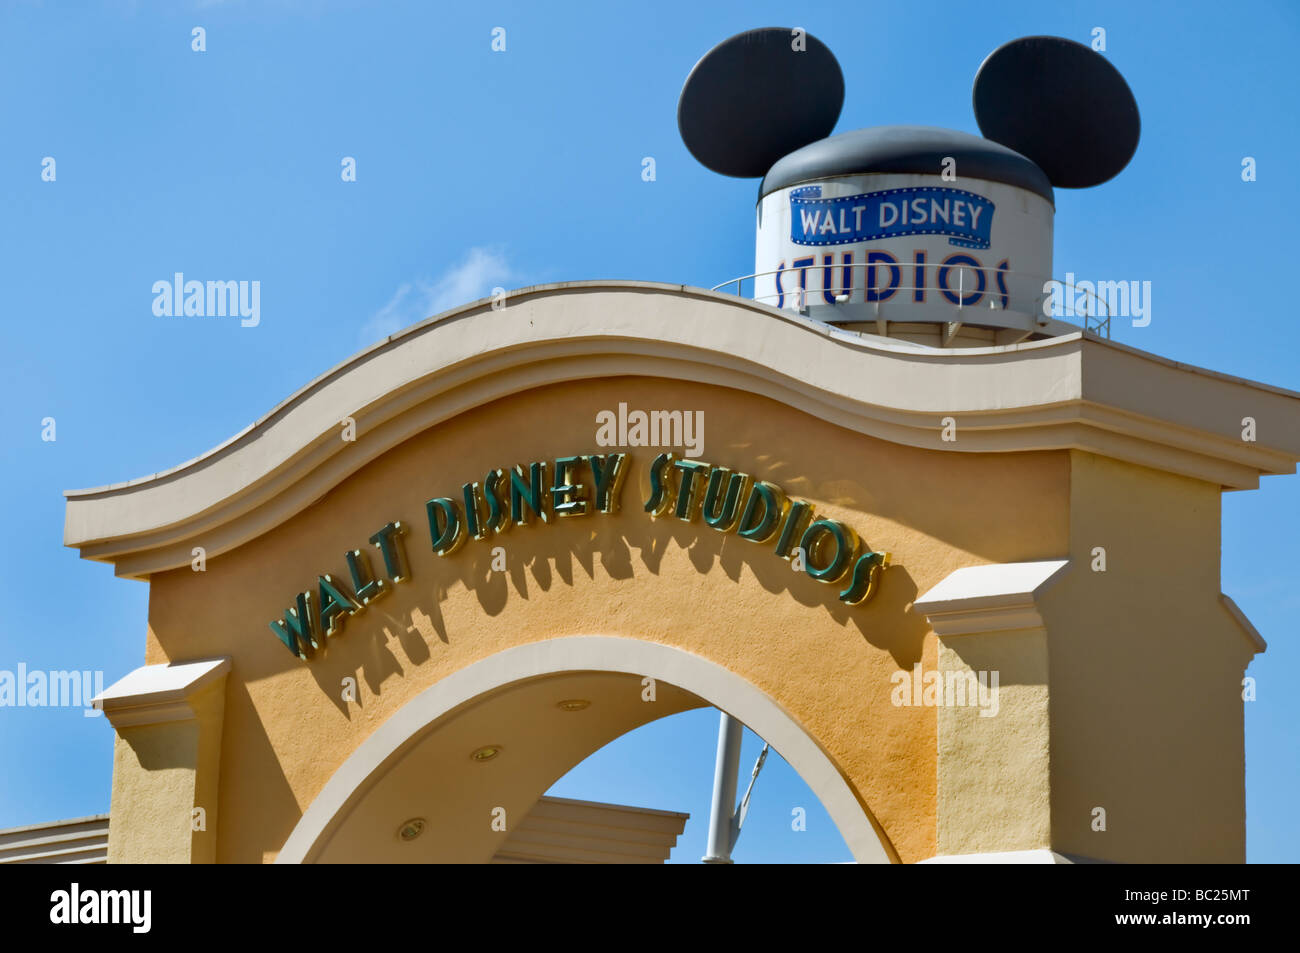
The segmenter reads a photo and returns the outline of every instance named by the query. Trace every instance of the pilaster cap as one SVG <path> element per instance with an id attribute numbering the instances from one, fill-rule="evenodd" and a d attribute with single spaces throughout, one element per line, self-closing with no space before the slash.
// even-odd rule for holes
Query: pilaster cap
<path id="1" fill-rule="evenodd" d="M 1037 628 L 1045 625 L 1037 607 L 1037 599 L 1050 582 L 1061 575 L 1069 560 L 1061 560 L 985 565 L 958 569 L 916 600 L 913 606 L 925 615 L 937 635 L 941 637 L 982 632 Z"/>
<path id="2" fill-rule="evenodd" d="M 201 689 L 224 676 L 232 669 L 229 656 L 211 659 L 150 665 L 137 668 L 97 695 L 91 702 L 94 708 L 104 711 L 115 728 L 195 718 L 197 714 L 190 702 Z"/>

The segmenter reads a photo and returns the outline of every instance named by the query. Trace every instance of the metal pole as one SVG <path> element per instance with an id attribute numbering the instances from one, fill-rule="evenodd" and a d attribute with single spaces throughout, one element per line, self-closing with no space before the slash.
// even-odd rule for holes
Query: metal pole
<path id="1" fill-rule="evenodd" d="M 733 841 L 733 829 L 739 762 L 744 724 L 721 711 L 720 719 L 714 784 L 706 855 L 702 859 L 703 863 L 724 864 L 732 863 L 730 855 Z"/>

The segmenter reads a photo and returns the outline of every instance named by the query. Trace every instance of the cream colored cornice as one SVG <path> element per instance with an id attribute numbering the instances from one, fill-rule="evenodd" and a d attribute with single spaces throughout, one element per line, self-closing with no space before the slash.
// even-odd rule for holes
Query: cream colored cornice
<path id="1" fill-rule="evenodd" d="M 994 564 L 957 569 L 914 601 L 913 608 L 924 615 L 937 636 L 943 637 L 1000 631 L 1012 631 L 1044 627 L 1044 623 L 1038 608 L 1038 599 L 1050 584 L 1061 575 L 1068 563 L 1065 559 L 1007 564 Z"/>
<path id="2" fill-rule="evenodd" d="M 92 699 L 93 707 L 102 710 L 116 728 L 192 719 L 198 717 L 193 702 L 200 690 L 224 678 L 231 669 L 231 660 L 227 657 L 194 661 L 148 665 L 134 670 Z"/>
<path id="3" fill-rule="evenodd" d="M 1257 629 L 1233 600 L 1225 594 L 1220 594 L 1221 603 L 1240 631 L 1252 647 L 1254 654 L 1263 653 L 1267 648 L 1267 643 Z"/>
<path id="4" fill-rule="evenodd" d="M 1007 347 L 938 350 L 849 333 L 734 296 L 681 286 L 638 282 L 579 282 L 532 287 L 511 293 L 503 310 L 492 310 L 488 298 L 414 325 L 362 352 L 313 381 L 224 444 L 174 469 L 122 484 L 68 492 L 64 542 L 88 558 L 114 562 L 119 575 L 138 577 L 188 564 L 193 546 L 202 545 L 209 557 L 233 548 L 280 524 L 368 462 L 427 428 L 489 401 L 550 383 L 634 374 L 700 382 L 761 394 L 851 430 L 905 445 L 952 452 L 996 452 L 1076 448 L 1236 488 L 1255 487 L 1261 473 L 1292 473 L 1300 456 L 1300 395 L 1184 366 L 1081 333 Z M 339 440 L 339 422 L 347 416 L 356 420 L 356 441 Z M 1255 418 L 1258 443 L 1240 439 L 1244 416 Z M 957 441 L 941 440 L 945 416 L 956 420 Z"/>

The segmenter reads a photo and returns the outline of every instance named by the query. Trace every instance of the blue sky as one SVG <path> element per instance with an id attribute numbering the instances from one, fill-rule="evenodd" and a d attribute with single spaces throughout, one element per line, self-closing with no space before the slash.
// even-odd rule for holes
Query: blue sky
<path id="1" fill-rule="evenodd" d="M 1150 327 L 1114 326 L 1116 340 L 1180 361 L 1300 391 L 1294 318 L 1297 196 L 1291 165 L 1300 148 L 1295 112 L 1300 14 L 1293 3 L 1257 3 L 1233 13 L 1210 3 L 653 4 L 559 3 L 162 2 L 56 4 L 9 2 L 0 7 L 0 279 L 3 283 L 0 425 L 3 429 L 0 669 L 101 669 L 110 682 L 142 662 L 148 589 L 62 548 L 63 490 L 126 480 L 173 466 L 225 440 L 317 374 L 394 329 L 491 290 L 556 280 L 624 277 L 708 286 L 752 270 L 754 181 L 720 178 L 696 164 L 678 139 L 674 113 L 680 84 L 699 55 L 725 36 L 760 25 L 802 26 L 827 43 L 842 63 L 848 91 L 837 131 L 901 121 L 975 132 L 969 84 L 985 54 L 1015 36 L 1049 32 L 1087 42 L 1095 26 L 1107 29 L 1107 55 L 1126 77 L 1142 109 L 1142 141 L 1130 166 L 1110 184 L 1057 195 L 1055 273 L 1153 282 Z M 1300 700 L 1285 674 L 1300 667 L 1296 620 L 1300 604 L 1300 477 L 1274 477 L 1223 500 L 1222 584 L 1271 643 L 1251 667 L 1260 695 L 1246 708 L 1249 859 L 1300 861 L 1300 825 L 1291 806 L 1300 778 Z M 106 811 L 110 792 L 111 730 L 103 719 L 59 709 L 0 710 L 0 827 Z M 619 741 L 565 780 L 562 793 L 706 813 L 716 716 L 685 714 Z M 788 835 L 789 808 L 810 797 L 780 761 L 768 761 L 740 859 L 845 859 L 835 837 Z M 151 285 L 175 274 L 261 281 L 261 322 L 155 318 Z M 678 855 L 698 859 L 705 837 L 694 819 Z M 1258 182 L 1240 180 L 1242 157 L 1257 158 Z M 357 182 L 340 181 L 342 157 L 357 159 Z M 190 50 L 194 26 L 206 29 L 206 52 Z M 495 26 L 506 28 L 506 52 L 490 50 Z M 56 418 L 56 441 L 40 440 L 44 417 Z M 43 157 L 56 159 L 56 181 L 41 181 Z M 656 181 L 641 180 L 644 156 L 656 158 Z M 748 738 L 743 774 L 758 749 Z"/>

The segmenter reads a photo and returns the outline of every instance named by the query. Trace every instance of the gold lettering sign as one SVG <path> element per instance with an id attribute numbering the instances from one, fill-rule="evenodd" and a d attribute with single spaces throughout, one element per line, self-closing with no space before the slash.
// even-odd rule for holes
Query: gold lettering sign
<path id="1" fill-rule="evenodd" d="M 642 507 L 651 518 L 675 518 L 688 522 L 702 521 L 709 528 L 767 546 L 815 580 L 840 587 L 838 599 L 854 606 L 869 601 L 878 589 L 881 572 L 891 563 L 889 553 L 872 551 L 851 528 L 836 520 L 816 516 L 812 502 L 789 499 L 779 485 L 700 461 L 676 458 L 673 453 L 660 453 L 649 466 L 650 495 Z M 470 539 L 481 541 L 505 532 L 513 525 L 546 524 L 554 519 L 617 513 L 630 458 L 626 453 L 566 456 L 488 472 L 481 482 L 464 483 L 458 498 L 438 496 L 425 503 L 430 549 L 440 557 L 451 557 Z M 356 548 L 344 554 L 351 584 L 327 574 L 319 575 L 315 588 L 299 593 L 282 618 L 269 626 L 290 651 L 306 661 L 330 637 L 340 633 L 344 621 L 409 578 L 404 543 L 408 527 L 394 520 L 368 538 L 381 558 L 384 573 L 375 572 L 365 552 Z"/>

